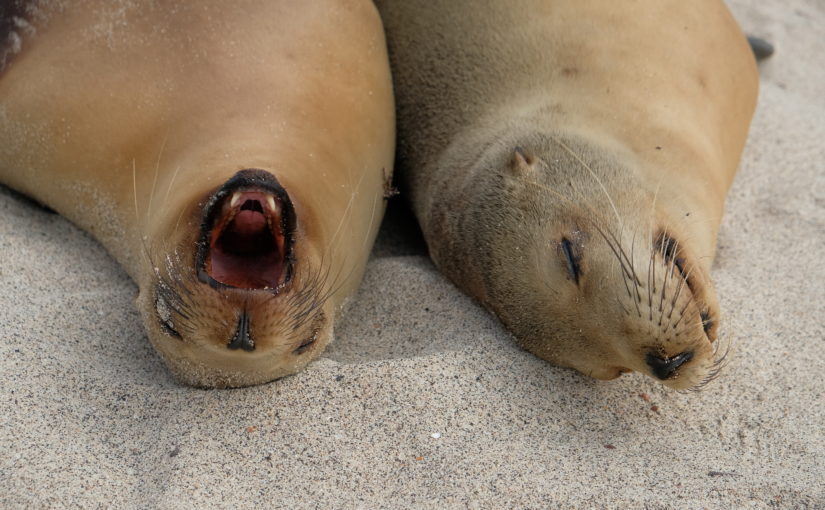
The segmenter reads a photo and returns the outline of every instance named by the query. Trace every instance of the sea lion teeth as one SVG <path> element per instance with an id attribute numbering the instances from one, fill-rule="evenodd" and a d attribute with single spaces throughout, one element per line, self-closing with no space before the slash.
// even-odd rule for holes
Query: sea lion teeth
<path id="1" fill-rule="evenodd" d="M 242 193 L 240 191 L 233 193 L 230 203 L 230 207 L 234 208 L 235 207 L 236 207 L 240 200 Z"/>

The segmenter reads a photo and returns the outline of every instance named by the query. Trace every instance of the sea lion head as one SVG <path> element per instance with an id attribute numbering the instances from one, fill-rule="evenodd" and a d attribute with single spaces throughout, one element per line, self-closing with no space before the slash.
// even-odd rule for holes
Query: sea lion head
<path id="1" fill-rule="evenodd" d="M 454 225 L 442 234 L 457 240 L 446 249 L 474 248 L 457 257 L 439 253 L 439 247 L 430 247 L 435 260 L 461 259 L 461 264 L 443 264 L 446 272 L 497 314 L 525 348 L 540 357 L 600 379 L 611 379 L 630 371 L 641 372 L 675 389 L 699 388 L 718 373 L 725 357 L 716 344 L 719 314 L 717 300 L 709 280 L 706 253 L 697 253 L 692 247 L 700 245 L 697 232 L 673 213 L 676 199 L 646 185 L 632 168 L 634 162 L 612 156 L 575 137 L 537 133 L 514 140 L 503 137 L 481 149 L 464 192 L 465 199 L 451 208 L 454 218 L 432 216 L 436 228 Z"/>
<path id="2" fill-rule="evenodd" d="M 200 200 L 187 202 L 176 222 L 159 222 L 159 231 L 148 237 L 145 277 L 140 284 L 139 304 L 150 340 L 179 379 L 187 384 L 206 387 L 234 387 L 262 383 L 297 372 L 318 355 L 332 338 L 332 306 L 328 299 L 336 290 L 321 255 L 307 239 L 306 225 L 300 221 L 293 201 L 274 175 L 264 170 L 246 169 L 239 172 Z"/>

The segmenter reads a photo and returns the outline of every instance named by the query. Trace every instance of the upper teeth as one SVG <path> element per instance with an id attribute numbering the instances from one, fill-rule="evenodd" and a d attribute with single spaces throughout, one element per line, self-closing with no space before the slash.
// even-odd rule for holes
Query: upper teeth
<path id="1" fill-rule="evenodd" d="M 242 193 L 240 192 L 235 192 L 232 197 L 230 203 L 230 207 L 235 207 L 239 203 Z"/>
<path id="2" fill-rule="evenodd" d="M 271 211 L 276 212 L 278 211 L 276 207 L 275 201 L 273 196 L 269 195 L 268 197 L 267 195 L 267 203 Z"/>

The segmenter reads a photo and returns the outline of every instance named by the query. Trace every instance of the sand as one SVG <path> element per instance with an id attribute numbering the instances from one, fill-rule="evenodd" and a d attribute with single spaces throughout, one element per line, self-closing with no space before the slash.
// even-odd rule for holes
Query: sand
<path id="1" fill-rule="evenodd" d="M 636 374 L 603 383 L 546 363 L 519 349 L 498 322 L 438 274 L 402 201 L 395 199 L 370 262 L 363 286 L 339 327 L 334 345 L 304 372 L 267 385 L 229 391 L 204 391 L 177 385 L 149 345 L 134 305 L 136 286 L 96 242 L 62 218 L 39 209 L 0 187 L 0 508 L 78 507 L 231 508 L 825 508 L 825 263 L 825 4 L 819 0 L 734 0 L 730 5 L 747 31 L 773 40 L 778 53 L 763 65 L 760 102 L 742 164 L 727 203 L 713 275 L 724 314 L 720 333 L 737 344 L 734 362 L 724 375 L 700 393 L 676 393 Z"/>

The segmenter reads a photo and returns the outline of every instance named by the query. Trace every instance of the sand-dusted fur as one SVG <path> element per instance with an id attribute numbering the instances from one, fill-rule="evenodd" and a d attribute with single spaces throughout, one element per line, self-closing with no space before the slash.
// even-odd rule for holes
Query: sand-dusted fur
<path id="1" fill-rule="evenodd" d="M 16 16 L 36 4 L 39 23 L 21 40 L 0 79 L 0 181 L 47 204 L 98 238 L 141 287 L 137 302 L 151 341 L 181 381 L 202 386 L 238 386 L 264 382 L 299 370 L 318 355 L 332 338 L 335 316 L 359 282 L 384 209 L 383 189 L 392 169 L 394 146 L 394 111 L 386 47 L 379 15 L 369 0 L 323 0 L 310 3 L 264 0 L 176 2 L 115 0 L 14 1 Z M 272 274 L 257 283 L 258 273 L 244 268 L 246 252 L 278 262 Z M 272 246 L 259 253 L 248 230 Z M 239 227 L 232 222 L 244 214 L 255 218 Z M 233 239 L 246 235 L 242 248 L 231 246 Z M 22 21 L 2 25 L 17 31 Z"/>
<path id="2" fill-rule="evenodd" d="M 725 195 L 735 173 L 755 105 L 758 79 L 754 59 L 740 30 L 721 1 L 642 0 L 628 3 L 602 0 L 378 0 L 388 38 L 398 108 L 399 160 L 402 189 L 410 198 L 435 262 L 455 283 L 495 312 L 526 348 L 543 358 L 599 378 L 612 378 L 629 369 L 651 374 L 674 388 L 698 387 L 717 372 L 724 355 L 713 347 L 719 321 L 718 303 L 709 277 Z"/>

